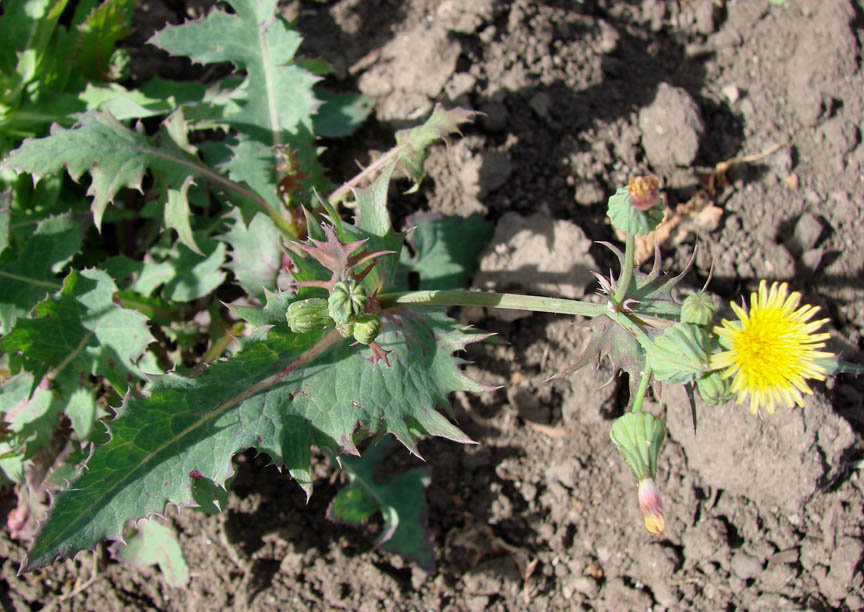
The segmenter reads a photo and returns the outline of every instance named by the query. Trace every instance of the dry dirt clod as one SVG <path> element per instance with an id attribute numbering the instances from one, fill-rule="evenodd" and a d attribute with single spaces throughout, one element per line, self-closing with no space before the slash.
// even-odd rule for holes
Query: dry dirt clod
<path id="1" fill-rule="evenodd" d="M 594 268 L 593 257 L 588 253 L 591 243 L 580 228 L 570 221 L 550 219 L 548 215 L 538 213 L 526 218 L 516 213 L 507 213 L 500 219 L 493 237 L 481 258 L 480 267 L 473 283 L 476 287 L 488 290 L 506 291 L 518 288 L 528 293 L 574 298 L 581 298 L 595 279 L 589 270 Z"/>
<path id="2" fill-rule="evenodd" d="M 664 83 L 660 83 L 652 103 L 639 112 L 639 126 L 642 132 L 642 144 L 649 162 L 655 167 L 690 166 L 695 161 L 704 127 L 698 107 L 690 95 L 683 89 Z"/>

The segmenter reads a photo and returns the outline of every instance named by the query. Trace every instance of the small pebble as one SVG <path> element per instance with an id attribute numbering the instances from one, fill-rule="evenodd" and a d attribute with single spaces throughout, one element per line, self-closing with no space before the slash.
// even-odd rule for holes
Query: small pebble
<path id="1" fill-rule="evenodd" d="M 739 88 L 732 84 L 725 86 L 721 89 L 721 93 L 725 96 L 729 103 L 729 104 L 733 104 L 740 99 L 740 92 Z"/>
<path id="2" fill-rule="evenodd" d="M 823 227 L 821 222 L 816 216 L 806 211 L 797 221 L 793 233 L 793 237 L 796 247 L 802 251 L 808 250 L 814 247 L 818 241 L 823 231 Z"/>
<path id="3" fill-rule="evenodd" d="M 739 551 L 731 558 L 731 569 L 740 579 L 745 580 L 758 576 L 762 571 L 762 563 L 754 557 L 743 551 Z"/>

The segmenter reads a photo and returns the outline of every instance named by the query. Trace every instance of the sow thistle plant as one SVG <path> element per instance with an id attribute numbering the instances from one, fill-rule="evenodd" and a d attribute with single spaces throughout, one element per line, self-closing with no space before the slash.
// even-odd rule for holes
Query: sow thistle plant
<path id="1" fill-rule="evenodd" d="M 621 259 L 622 271 L 620 280 L 602 279 L 601 284 L 610 296 L 608 317 L 631 334 L 628 359 L 639 367 L 629 369 L 630 380 L 640 380 L 627 414 L 616 420 L 609 435 L 632 469 L 637 480 L 639 503 L 647 531 L 661 536 L 665 523 L 660 495 L 655 483 L 658 456 L 666 433 L 663 421 L 641 410 L 646 391 L 651 381 L 683 384 L 688 390 L 696 428 L 694 389 L 708 406 L 718 406 L 735 399 L 740 405 L 749 397 L 749 407 L 754 416 L 762 408 L 773 414 L 778 400 L 790 407 L 803 406 L 803 394 L 812 393 L 806 379 L 825 380 L 825 376 L 842 368 L 832 353 L 821 350 L 831 335 L 817 332 L 828 320 L 811 321 L 820 308 L 800 305 L 801 294 L 788 292 L 788 284 L 760 282 L 758 293 L 751 294 L 750 309 L 731 304 L 738 321 L 722 320 L 720 325 L 713 325 L 716 309 L 713 298 L 703 291 L 686 297 L 679 307 L 669 300 L 669 290 L 680 280 L 681 275 L 657 286 L 656 273 L 659 252 L 655 256 L 655 269 L 645 278 L 633 267 L 634 236 L 647 234 L 661 222 L 663 206 L 656 177 L 638 177 L 609 200 L 609 215 L 615 227 L 626 234 L 626 250 Z"/>
<path id="2" fill-rule="evenodd" d="M 490 389 L 464 376 L 456 352 L 488 336 L 455 323 L 442 307 L 476 305 L 583 316 L 592 335 L 579 359 L 558 376 L 566 376 L 595 360 L 607 359 L 630 378 L 630 410 L 613 424 L 609 436 L 635 474 L 646 529 L 659 536 L 665 527 L 661 498 L 655 480 L 666 424 L 642 408 L 651 383 L 682 384 L 709 405 L 748 401 L 752 411 L 802 403 L 810 379 L 821 380 L 840 366 L 825 347 L 824 321 L 783 284 L 762 284 L 747 308 L 732 305 L 739 320 L 715 323 L 715 302 L 703 291 L 676 303 L 672 292 L 685 273 L 670 279 L 660 273 L 659 250 L 648 274 L 634 263 L 635 239 L 658 226 L 664 207 L 656 177 L 638 177 L 608 200 L 612 225 L 626 234 L 624 252 L 607 243 L 620 262 L 619 276 L 598 277 L 603 303 L 462 290 L 489 229 L 481 220 L 414 215 L 410 234 L 395 231 L 388 212 L 388 188 L 397 169 L 420 184 L 427 148 L 456 134 L 474 112 L 437 107 L 423 125 L 397 133 L 395 146 L 338 188 L 330 184 L 319 162 L 316 135 L 345 135 L 365 117 L 367 101 L 318 89 L 322 63 L 294 58 L 301 38 L 270 1 L 231 0 L 232 14 L 216 10 L 204 18 L 157 32 L 151 44 L 202 63 L 230 61 L 242 71 L 204 89 L 161 81 L 146 88 L 149 93 L 120 91 L 45 137 L 27 140 L 3 161 L 1 169 L 39 178 L 66 172 L 75 180 L 89 173 L 93 226 L 79 222 L 80 198 L 67 200 L 70 211 L 51 214 L 12 191 L 0 211 L 0 345 L 7 367 L 0 389 L 0 471 L 8 482 L 32 482 L 37 471 L 47 490 L 59 489 L 22 566 L 27 571 L 96 546 L 104 538 L 120 540 L 134 521 L 163 513 L 169 504 L 216 512 L 225 506 L 233 455 L 254 447 L 284 469 L 309 496 L 312 492 L 311 446 L 322 448 L 348 473 L 350 483 L 330 505 L 330 518 L 355 524 L 380 511 L 386 524 L 378 544 L 431 570 L 435 562 L 422 507 L 428 472 L 419 469 L 379 483 L 373 473 L 388 451 L 385 443 L 363 444 L 389 434 L 419 458 L 418 440 L 425 435 L 471 442 L 448 418 L 448 393 Z M 121 254 L 99 259 L 84 244 L 100 243 L 94 228 L 146 229 Z M 148 188 L 139 210 L 114 203 L 121 188 L 141 189 L 146 175 Z M 173 108 L 154 134 L 126 122 L 160 113 Z M 51 446 L 61 416 L 68 423 L 62 451 Z M 188 361 L 203 337 L 207 353 Z M 351 221 L 342 218 L 339 207 L 355 211 Z M 420 278 L 418 291 L 409 286 L 411 272 Z"/>

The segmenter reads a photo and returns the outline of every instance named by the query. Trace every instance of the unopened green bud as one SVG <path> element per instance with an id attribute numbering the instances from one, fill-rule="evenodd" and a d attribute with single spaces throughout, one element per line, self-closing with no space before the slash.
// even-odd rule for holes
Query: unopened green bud
<path id="1" fill-rule="evenodd" d="M 610 438 L 632 469 L 638 483 L 647 478 L 656 478 L 657 462 L 665 436 L 665 425 L 662 420 L 648 413 L 640 411 L 632 411 L 619 418 L 614 422 L 610 431 Z"/>
<path id="2" fill-rule="evenodd" d="M 734 399 L 735 395 L 731 392 L 728 378 L 725 381 L 721 376 L 721 372 L 713 372 L 696 380 L 696 386 L 700 396 L 708 405 L 717 406 L 723 405 Z"/>
<path id="3" fill-rule="evenodd" d="M 646 235 L 656 228 L 663 219 L 665 205 L 658 191 L 656 195 L 652 195 L 657 189 L 656 185 L 652 188 L 648 186 L 641 186 L 633 192 L 629 188 L 619 188 L 616 192 L 608 201 L 607 213 L 614 227 L 625 233 L 637 235 Z M 647 206 L 647 208 L 637 208 L 637 203 L 641 206 Z M 633 200 L 634 193 L 637 197 L 637 202 Z M 632 185 L 639 179 L 634 179 Z"/>
<path id="4" fill-rule="evenodd" d="M 651 368 L 654 376 L 657 380 L 678 383 L 691 382 L 710 370 L 709 355 L 706 349 L 710 338 L 701 327 L 688 323 L 677 323 L 657 335 L 646 353 L 646 362 Z"/>
<path id="5" fill-rule="evenodd" d="M 341 281 L 335 284 L 328 299 L 328 304 L 330 317 L 337 323 L 345 323 L 365 312 L 366 305 L 368 301 L 368 297 L 364 288 L 360 286 L 353 280 Z"/>
<path id="6" fill-rule="evenodd" d="M 362 344 L 368 345 L 374 341 L 380 333 L 381 325 L 381 321 L 379 316 L 372 314 L 365 314 L 359 316 L 354 323 L 354 329 L 353 334 L 356 341 Z"/>
<path id="7" fill-rule="evenodd" d="M 328 311 L 328 301 L 324 298 L 310 298 L 291 303 L 288 308 L 286 317 L 292 332 L 297 333 L 303 333 L 315 330 L 325 329 L 333 324 Z"/>
<path id="8" fill-rule="evenodd" d="M 354 330 L 354 322 L 350 321 L 346 323 L 337 323 L 335 326 L 336 329 L 343 338 L 349 338 L 353 336 Z"/>
<path id="9" fill-rule="evenodd" d="M 700 292 L 688 296 L 684 301 L 681 308 L 680 318 L 682 323 L 691 323 L 696 325 L 705 326 L 711 322 L 716 311 L 716 307 L 712 297 L 705 293 Z"/>

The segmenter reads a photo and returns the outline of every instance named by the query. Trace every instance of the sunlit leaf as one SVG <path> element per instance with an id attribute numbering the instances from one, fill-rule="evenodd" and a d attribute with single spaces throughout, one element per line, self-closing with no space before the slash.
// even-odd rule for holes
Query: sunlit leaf
<path id="1" fill-rule="evenodd" d="M 110 423 L 111 441 L 95 449 L 87 468 L 69 490 L 60 493 L 26 563 L 34 568 L 96 544 L 101 538 L 119 538 L 126 521 L 164 508 L 166 503 L 189 504 L 195 502 L 186 476 L 193 470 L 221 485 L 232 472 L 231 456 L 252 446 L 284 464 L 305 490 L 311 492 L 310 447 L 313 443 L 340 453 L 357 454 L 355 439 L 389 432 L 416 454 L 416 440 L 423 435 L 441 436 L 460 442 L 470 441 L 437 410 L 447 406 L 446 393 L 460 389 L 483 390 L 459 371 L 460 360 L 450 355 L 478 337 L 465 334 L 441 312 L 419 312 L 408 309 L 384 317 L 384 328 L 377 342 L 389 353 L 390 367 L 369 362 L 368 348 L 352 346 L 334 331 L 297 335 L 271 330 L 266 340 L 253 340 L 232 360 L 215 363 L 192 379 L 170 374 L 154 379 L 149 398 L 130 397 L 116 420 Z"/>

